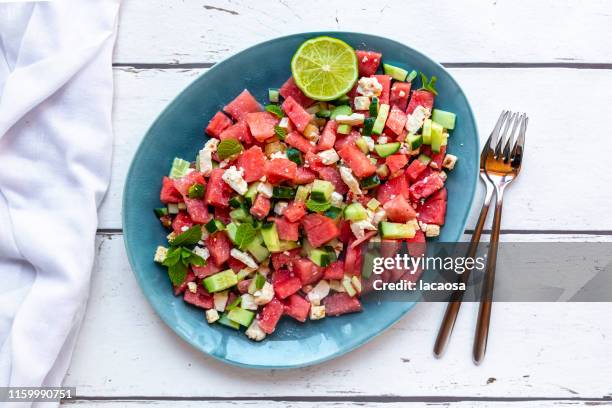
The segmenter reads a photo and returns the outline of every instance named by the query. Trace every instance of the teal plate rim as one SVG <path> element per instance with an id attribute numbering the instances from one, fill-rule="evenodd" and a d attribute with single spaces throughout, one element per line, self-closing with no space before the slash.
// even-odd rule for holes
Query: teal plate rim
<path id="1" fill-rule="evenodd" d="M 143 277 L 137 271 L 140 267 L 130 247 L 130 239 L 132 233 L 129 227 L 129 211 L 126 211 L 130 184 L 126 181 L 134 178 L 135 164 L 143 154 L 143 147 L 151 142 L 151 131 L 178 105 L 178 101 L 184 93 L 198 81 L 216 70 L 224 70 L 224 65 L 239 59 L 246 53 L 258 47 L 299 38 L 310 38 L 323 35 L 347 37 L 362 37 L 390 43 L 398 47 L 404 48 L 420 57 L 444 72 L 465 99 L 465 107 L 469 116 L 469 120 L 473 126 L 476 149 L 472 153 L 474 162 L 478 164 L 480 148 L 477 124 L 473 111 L 464 90 L 446 68 L 425 54 L 405 44 L 385 37 L 364 33 L 345 31 L 317 31 L 313 32 L 303 32 L 275 38 L 250 46 L 235 53 L 216 63 L 205 72 L 199 75 L 193 80 L 177 95 L 165 107 L 149 127 L 139 145 L 129 167 L 123 192 L 122 205 L 122 221 L 124 240 L 127 256 L 133 273 L 148 302 L 165 324 L 175 332 L 178 336 L 198 350 L 222 362 L 239 367 L 261 369 L 284 369 L 304 367 L 319 364 L 336 358 L 348 353 L 365 344 L 381 334 L 398 322 L 415 306 L 416 302 L 403 303 L 403 308 L 395 318 L 391 319 L 377 330 L 370 333 L 359 341 L 347 344 L 336 352 L 300 363 L 280 364 L 252 364 L 230 359 L 206 350 L 183 331 L 176 328 L 171 321 L 167 311 L 152 302 L 145 288 Z M 459 239 L 465 228 L 475 196 L 478 177 L 477 167 L 471 180 L 466 180 L 464 186 L 467 191 L 468 201 L 465 205 L 463 213 L 457 216 L 461 219 L 460 228 L 456 228 L 456 236 L 446 241 L 455 241 Z M 356 44 L 350 44 L 356 48 L 367 40 L 363 40 Z M 234 334 L 243 336 L 243 332 Z"/>

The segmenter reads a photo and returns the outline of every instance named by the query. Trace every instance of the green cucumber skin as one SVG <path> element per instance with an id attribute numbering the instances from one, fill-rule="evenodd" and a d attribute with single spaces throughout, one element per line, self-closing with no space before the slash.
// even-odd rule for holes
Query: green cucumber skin
<path id="1" fill-rule="evenodd" d="M 225 271 L 217 273 L 208 277 L 203 279 L 203 284 L 210 293 L 218 292 L 229 288 L 237 284 L 237 277 L 235 273 L 230 269 Z"/>
<path id="2" fill-rule="evenodd" d="M 387 104 L 381 104 L 379 110 L 378 115 L 376 118 L 372 131 L 373 134 L 378 135 L 382 133 L 385 124 L 389 114 L 390 106 Z"/>
<path id="3" fill-rule="evenodd" d="M 381 157 L 385 158 L 395 153 L 400 149 L 401 143 L 397 142 L 391 142 L 393 143 L 381 144 L 375 145 L 375 149 L 378 155 Z"/>
<path id="4" fill-rule="evenodd" d="M 432 116 L 432 121 L 437 122 L 445 128 L 450 130 L 454 129 L 456 120 L 456 114 L 451 112 L 445 111 L 438 109 L 433 109 Z"/>

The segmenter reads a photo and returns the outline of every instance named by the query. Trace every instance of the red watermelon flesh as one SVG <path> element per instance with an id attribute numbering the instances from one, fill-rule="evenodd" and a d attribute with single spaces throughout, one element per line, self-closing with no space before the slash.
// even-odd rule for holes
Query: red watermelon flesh
<path id="1" fill-rule="evenodd" d="M 194 223 L 203 224 L 209 222 L 212 218 L 208 211 L 208 207 L 201 198 L 193 199 L 186 197 L 185 202 L 187 209 L 188 214 Z"/>
<path id="2" fill-rule="evenodd" d="M 445 147 L 444 145 L 440 147 L 440 151 L 437 153 L 433 153 L 432 151 L 430 166 L 435 169 L 439 170 L 442 169 L 442 164 L 446 155 L 446 145 Z"/>
<path id="3" fill-rule="evenodd" d="M 287 144 L 305 153 L 309 152 L 313 152 L 316 150 L 316 146 L 310 143 L 311 142 L 300 134 L 299 132 L 293 131 L 286 136 L 285 141 Z"/>
<path id="4" fill-rule="evenodd" d="M 184 211 L 180 211 L 175 217 L 172 223 L 172 229 L 176 234 L 180 234 L 185 231 L 183 231 L 183 227 L 190 228 L 194 225 L 194 223 L 190 216 Z"/>
<path id="5" fill-rule="evenodd" d="M 281 158 L 276 158 L 266 162 L 265 165 L 265 172 L 268 182 L 272 184 L 277 184 L 283 181 L 290 181 L 295 179 L 297 171 L 297 164 L 287 159 Z"/>
<path id="6" fill-rule="evenodd" d="M 284 303 L 285 308 L 284 313 L 288 315 L 301 322 L 305 322 L 308 316 L 310 309 L 310 302 L 301 296 L 297 294 L 292 294 Z"/>
<path id="7" fill-rule="evenodd" d="M 334 145 L 335 150 L 339 151 L 340 150 L 345 146 L 349 144 L 355 144 L 355 141 L 361 137 L 361 135 L 359 131 L 353 130 L 350 134 L 345 136 L 341 136 L 339 135 Z"/>
<path id="8" fill-rule="evenodd" d="M 320 151 L 328 150 L 334 147 L 335 142 L 337 137 L 337 122 L 334 120 L 329 120 L 325 125 L 317 145 L 317 149 Z"/>
<path id="9" fill-rule="evenodd" d="M 223 112 L 219 111 L 212 118 L 207 126 L 205 132 L 214 137 L 219 138 L 220 134 L 226 129 L 232 125 L 232 120 L 226 115 Z"/>
<path id="10" fill-rule="evenodd" d="M 261 219 L 265 218 L 270 211 L 271 207 L 271 200 L 267 197 L 261 194 L 258 194 L 253 204 L 250 209 L 250 213 L 257 218 Z"/>
<path id="11" fill-rule="evenodd" d="M 416 200 L 429 197 L 432 194 L 443 187 L 444 183 L 437 173 L 433 173 L 427 177 L 414 183 L 410 188 L 410 193 L 412 197 Z"/>
<path id="12" fill-rule="evenodd" d="M 271 254 L 271 259 L 274 270 L 279 270 L 284 267 L 288 267 L 293 264 L 295 260 L 299 259 L 301 250 L 302 249 L 298 248 L 293 250 L 275 253 Z"/>
<path id="13" fill-rule="evenodd" d="M 344 261 L 339 260 L 332 263 L 325 268 L 323 276 L 323 279 L 330 280 L 341 280 L 344 276 Z"/>
<path id="14" fill-rule="evenodd" d="M 288 221 L 292 222 L 296 222 L 300 220 L 306 213 L 306 208 L 304 203 L 300 201 L 292 201 L 288 206 L 283 213 L 283 215 Z"/>
<path id="15" fill-rule="evenodd" d="M 237 160 L 237 167 L 244 169 L 244 180 L 248 183 L 250 183 L 258 180 L 265 175 L 265 167 L 266 159 L 262 149 L 258 146 L 253 146 L 242 153 Z"/>
<path id="16" fill-rule="evenodd" d="M 377 200 L 383 204 L 392 199 L 396 196 L 401 194 L 404 198 L 409 199 L 410 195 L 408 182 L 404 176 L 402 175 L 390 179 L 385 183 L 380 186 L 377 192 Z"/>
<path id="17" fill-rule="evenodd" d="M 447 203 L 447 189 L 442 188 L 428 198 L 418 209 L 418 220 L 428 224 L 444 225 L 445 218 Z"/>
<path id="18" fill-rule="evenodd" d="M 399 175 L 399 173 L 408 162 L 408 157 L 403 154 L 396 154 L 386 157 L 385 162 L 387 166 L 392 177 Z"/>
<path id="19" fill-rule="evenodd" d="M 332 294 L 324 298 L 322 302 L 325 307 L 325 311 L 327 316 L 337 316 L 348 313 L 358 312 L 362 310 L 361 304 L 357 298 L 349 296 L 346 292 Z"/>
<path id="20" fill-rule="evenodd" d="M 390 96 L 391 80 L 391 76 L 387 75 L 372 75 L 372 77 L 376 78 L 378 81 L 383 87 L 383 89 L 379 97 L 379 100 L 380 104 L 389 104 Z"/>
<path id="21" fill-rule="evenodd" d="M 322 278 L 324 272 L 323 268 L 318 266 L 308 259 L 303 258 L 297 260 L 293 262 L 293 270 L 297 277 L 298 276 L 303 286 L 304 285 L 313 284 Z"/>
<path id="22" fill-rule="evenodd" d="M 276 227 L 278 231 L 279 239 L 287 241 L 297 241 L 299 238 L 299 222 L 289 222 L 286 218 L 282 217 L 276 217 L 275 220 Z"/>
<path id="23" fill-rule="evenodd" d="M 383 207 L 385 210 L 388 218 L 393 222 L 397 222 L 404 223 L 415 218 L 416 217 L 416 213 L 414 209 L 411 205 L 408 200 L 401 195 L 397 195 L 396 197 L 390 200 L 383 205 Z"/>
<path id="24" fill-rule="evenodd" d="M 255 112 L 246 114 L 246 123 L 248 124 L 251 134 L 257 141 L 262 142 L 270 138 L 275 136 L 275 127 L 279 121 L 278 117 L 268 112 Z"/>
<path id="25" fill-rule="evenodd" d="M 302 218 L 301 223 L 305 231 L 308 240 L 312 246 L 316 248 L 333 239 L 338 237 L 340 232 L 333 220 L 320 214 L 308 214 Z"/>
<path id="26" fill-rule="evenodd" d="M 349 190 L 348 186 L 344 182 L 341 177 L 339 171 L 334 167 L 324 167 L 319 170 L 319 175 L 322 179 L 330 182 L 334 185 L 334 189 L 337 193 L 342 194 L 346 194 Z"/>
<path id="27" fill-rule="evenodd" d="M 260 327 L 265 333 L 269 334 L 273 333 L 279 321 L 282 316 L 284 311 L 284 307 L 282 303 L 277 299 L 273 299 L 272 301 L 265 305 L 261 312 L 257 317 L 258 323 Z"/>
<path id="28" fill-rule="evenodd" d="M 316 172 L 325 167 L 323 163 L 321 158 L 316 154 L 312 152 L 308 152 L 304 155 L 305 167 L 306 167 Z"/>
<path id="29" fill-rule="evenodd" d="M 412 92 L 412 94 L 406 112 L 407 114 L 411 114 L 418 106 L 423 106 L 431 111 L 433 109 L 434 99 L 435 95 L 430 92 L 425 90 L 416 90 Z"/>
<path id="30" fill-rule="evenodd" d="M 344 264 L 344 271 L 346 275 L 353 276 L 361 276 L 361 271 L 363 263 L 363 250 L 362 245 L 352 245 L 355 240 L 352 237 L 346 249 Z"/>
<path id="31" fill-rule="evenodd" d="M 382 54 L 377 52 L 361 50 L 356 50 L 357 57 L 358 63 L 359 76 L 370 76 L 375 74 L 381 62 Z"/>
<path id="32" fill-rule="evenodd" d="M 245 90 L 241 93 L 231 102 L 222 109 L 237 121 L 243 118 L 247 114 L 253 112 L 259 112 L 263 110 L 261 106 L 248 90 Z"/>
<path id="33" fill-rule="evenodd" d="M 388 118 L 386 122 L 386 126 L 397 136 L 401 135 L 404 129 L 405 123 L 406 125 L 407 115 L 399 107 L 393 106 L 389 114 Z"/>
<path id="34" fill-rule="evenodd" d="M 246 265 L 237 259 L 230 256 L 228 260 L 228 266 L 236 273 L 237 273 L 242 269 L 246 268 Z"/>
<path id="35" fill-rule="evenodd" d="M 282 104 L 282 108 L 292 122 L 300 132 L 303 132 L 306 127 L 310 122 L 312 118 L 310 114 L 292 97 L 288 97 Z"/>
<path id="36" fill-rule="evenodd" d="M 216 273 L 221 271 L 221 268 L 213 263 L 215 262 L 208 261 L 205 265 L 200 267 L 198 266 L 192 265 L 192 269 L 194 273 L 198 279 L 202 279 L 209 276 L 213 275 Z"/>
<path id="37" fill-rule="evenodd" d="M 213 306 L 213 296 L 209 293 L 205 291 L 203 287 L 199 286 L 195 294 L 187 290 L 184 293 L 184 298 L 183 298 L 185 302 L 200 308 L 207 309 L 211 309 Z"/>
<path id="38" fill-rule="evenodd" d="M 415 257 L 421 257 L 425 255 L 426 247 L 426 238 L 422 230 L 417 230 L 415 236 L 412 238 L 404 240 L 408 243 L 408 252 L 410 256 Z"/>
<path id="39" fill-rule="evenodd" d="M 287 279 L 283 279 L 278 281 L 273 284 L 274 290 L 276 297 L 280 299 L 284 299 L 295 293 L 301 289 L 302 284 L 299 278 L 295 276 L 293 276 Z"/>
<path id="40" fill-rule="evenodd" d="M 184 281 L 179 285 L 178 286 L 174 286 L 174 295 L 177 296 L 185 292 L 187 288 L 189 282 L 194 282 L 196 278 L 196 277 L 193 272 L 189 271 L 188 272 Z"/>
<path id="41" fill-rule="evenodd" d="M 197 171 L 192 171 L 187 174 L 181 178 L 174 180 L 174 185 L 177 190 L 184 196 L 182 197 L 188 196 L 189 188 L 195 184 L 200 184 L 204 186 L 207 185 L 203 174 Z"/>
<path id="42" fill-rule="evenodd" d="M 233 191 L 225 182 L 222 178 L 225 170 L 218 168 L 213 170 L 210 176 L 208 184 L 206 189 L 204 201 L 207 205 L 211 205 L 218 207 L 227 208 Z"/>
<path id="43" fill-rule="evenodd" d="M 408 100 L 410 96 L 411 82 L 396 82 L 391 86 L 390 99 L 390 106 L 396 106 L 403 111 L 407 109 Z"/>
<path id="44" fill-rule="evenodd" d="M 411 181 L 416 181 L 419 176 L 428 166 L 428 165 L 417 159 L 414 159 L 410 164 L 407 169 L 406 171 L 406 175 L 410 178 Z"/>
<path id="45" fill-rule="evenodd" d="M 313 100 L 305 95 L 303 93 L 296 84 L 292 77 L 289 78 L 282 86 L 279 91 L 280 95 L 285 99 L 291 97 L 297 101 L 301 106 L 307 107 L 313 104 Z"/>
<path id="46" fill-rule="evenodd" d="M 223 265 L 230 257 L 230 252 L 232 245 L 230 240 L 228 236 L 222 231 L 218 231 L 206 238 L 206 246 L 209 250 L 212 261 L 219 267 Z"/>
<path id="47" fill-rule="evenodd" d="M 244 143 L 249 144 L 253 141 L 248 125 L 246 121 L 242 120 L 224 130 L 219 137 L 220 140 L 232 139 L 237 140 Z"/>
<path id="48" fill-rule="evenodd" d="M 338 153 L 341 158 L 345 161 L 357 177 L 362 178 L 370 176 L 376 172 L 376 167 L 364 153 L 353 144 L 346 144 Z"/>
<path id="49" fill-rule="evenodd" d="M 312 171 L 304 167 L 298 167 L 297 169 L 295 178 L 293 180 L 294 184 L 299 185 L 309 184 L 309 183 L 313 182 L 316 178 L 316 174 Z"/>
<path id="50" fill-rule="evenodd" d="M 238 282 L 237 287 L 238 291 L 242 294 L 244 294 L 248 292 L 248 289 L 252 280 L 253 279 L 245 279 L 243 280 Z"/>
<path id="51" fill-rule="evenodd" d="M 162 180 L 162 188 L 160 194 L 160 201 L 165 204 L 172 203 L 178 203 L 183 201 L 182 195 L 176 188 L 174 184 L 174 180 L 166 176 L 164 176 Z"/>

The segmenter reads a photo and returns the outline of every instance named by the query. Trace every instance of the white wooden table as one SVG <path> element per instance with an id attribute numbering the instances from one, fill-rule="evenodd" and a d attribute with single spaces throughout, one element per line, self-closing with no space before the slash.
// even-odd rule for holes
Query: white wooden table
<path id="1" fill-rule="evenodd" d="M 475 368 L 470 355 L 477 305 L 465 304 L 446 357 L 437 361 L 432 355 L 433 340 L 443 311 L 443 304 L 421 304 L 385 334 L 352 353 L 319 366 L 289 371 L 253 371 L 228 366 L 199 353 L 174 335 L 152 311 L 134 280 L 124 251 L 120 217 L 121 191 L 129 162 L 148 126 L 169 100 L 200 74 L 225 56 L 266 39 L 299 31 L 338 30 L 371 32 L 399 40 L 424 51 L 447 66 L 468 94 L 484 139 L 502 108 L 527 111 L 531 117 L 523 173 L 508 193 L 503 222 L 504 241 L 553 241 L 612 240 L 612 173 L 608 169 L 612 147 L 609 122 L 612 117 L 612 3 L 603 0 L 590 2 L 509 0 L 353 1 L 127 0 L 123 4 L 114 61 L 116 91 L 114 111 L 115 149 L 112 184 L 99 213 L 98 253 L 88 310 L 65 384 L 76 386 L 81 399 L 71 404 L 87 407 L 134 407 L 146 404 L 163 407 L 228 406 L 306 407 L 351 406 L 399 407 L 435 404 L 457 407 L 486 406 L 612 405 L 612 324 L 610 304 L 497 304 L 493 313 L 492 332 L 485 364 Z M 473 226 L 477 208 L 467 226 Z"/>

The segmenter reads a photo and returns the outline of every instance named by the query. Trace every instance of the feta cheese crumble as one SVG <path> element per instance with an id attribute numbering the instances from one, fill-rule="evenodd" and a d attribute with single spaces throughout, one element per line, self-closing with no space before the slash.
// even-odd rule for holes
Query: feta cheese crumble
<path id="1" fill-rule="evenodd" d="M 217 311 L 218 310 L 212 309 L 208 309 L 210 310 L 206 310 L 205 315 L 206 315 L 206 319 L 209 324 L 211 324 L 219 320 L 220 317 Z"/>
<path id="2" fill-rule="evenodd" d="M 264 305 L 268 303 L 273 299 L 274 295 L 274 290 L 273 285 L 268 282 L 265 282 L 263 287 L 259 290 L 255 291 L 253 294 L 254 298 L 254 302 L 258 305 Z"/>
<path id="3" fill-rule="evenodd" d="M 364 110 L 368 110 L 370 106 L 371 102 L 369 97 L 365 96 L 358 96 L 354 98 L 354 106 L 355 110 L 363 111 Z"/>
<path id="4" fill-rule="evenodd" d="M 431 116 L 431 111 L 419 104 L 412 113 L 408 115 L 405 127 L 408 131 L 410 133 L 416 134 L 423 125 L 424 121 Z"/>
<path id="5" fill-rule="evenodd" d="M 276 203 L 274 207 L 274 213 L 278 215 L 282 215 L 288 206 L 288 203 L 283 201 L 280 201 Z"/>
<path id="6" fill-rule="evenodd" d="M 248 188 L 248 184 L 243 177 L 244 173 L 244 169 L 238 169 L 232 165 L 223 174 L 222 179 L 235 191 L 239 194 L 243 195 L 247 192 Z"/>
<path id="7" fill-rule="evenodd" d="M 319 320 L 325 318 L 326 314 L 325 313 L 325 307 L 326 306 L 323 305 L 319 306 L 311 306 L 310 315 L 310 319 L 313 320 Z"/>
<path id="8" fill-rule="evenodd" d="M 340 160 L 340 158 L 336 151 L 337 150 L 331 149 L 318 153 L 318 155 L 321 159 L 323 164 L 328 165 L 335 163 Z"/>
<path id="9" fill-rule="evenodd" d="M 257 269 L 258 265 L 255 261 L 250 255 L 235 248 L 232 248 L 230 252 L 230 256 L 240 261 L 250 268 Z"/>
<path id="10" fill-rule="evenodd" d="M 255 303 L 255 299 L 253 295 L 246 293 L 241 295 L 241 308 L 247 310 L 257 310 L 259 306 Z"/>
<path id="11" fill-rule="evenodd" d="M 205 260 L 206 260 L 210 257 L 210 253 L 208 248 L 197 246 L 193 248 L 193 253 L 199 256 Z"/>
<path id="12" fill-rule="evenodd" d="M 162 246 L 158 246 L 155 253 L 154 258 L 154 262 L 161 263 L 163 263 L 167 257 L 168 249 Z"/>
<path id="13" fill-rule="evenodd" d="M 199 164 L 200 172 L 204 174 L 204 176 L 209 176 L 212 172 L 213 168 L 212 155 L 218 148 L 219 140 L 211 137 L 200 151 L 198 155 L 199 159 Z"/>
<path id="14" fill-rule="evenodd" d="M 362 77 L 358 82 L 357 93 L 361 95 L 369 97 L 378 96 L 382 93 L 383 87 L 376 78 Z"/>
<path id="15" fill-rule="evenodd" d="M 255 319 L 254 319 L 251 324 L 245 332 L 246 335 L 249 339 L 257 341 L 261 341 L 266 338 L 266 333 L 262 330 L 258 323 L 259 322 Z"/>
<path id="16" fill-rule="evenodd" d="M 188 282 L 187 284 L 187 288 L 189 291 L 190 292 L 195 294 L 196 292 L 197 294 L 197 283 L 193 282 Z"/>
<path id="17" fill-rule="evenodd" d="M 360 221 L 352 222 L 350 228 L 351 226 L 351 230 L 355 236 L 355 237 L 359 239 L 364 237 L 365 235 L 365 231 L 367 230 L 376 231 L 376 227 L 368 220 L 362 220 Z"/>
<path id="18" fill-rule="evenodd" d="M 322 299 L 329 295 L 330 289 L 329 283 L 325 280 L 321 280 L 313 287 L 311 291 L 309 291 L 307 297 L 312 305 L 319 306 Z"/>
<path id="19" fill-rule="evenodd" d="M 273 187 L 270 183 L 264 182 L 266 183 L 260 183 L 257 188 L 257 191 L 267 198 L 272 198 L 273 192 Z"/>
<path id="20" fill-rule="evenodd" d="M 348 168 L 340 165 L 339 170 L 340 174 L 343 181 L 349 188 L 353 194 L 360 195 L 362 194 L 358 181 L 352 173 L 352 171 Z"/>
<path id="21" fill-rule="evenodd" d="M 450 154 L 446 154 L 442 164 L 443 167 L 449 170 L 453 169 L 458 159 L 458 157 L 454 155 Z"/>

